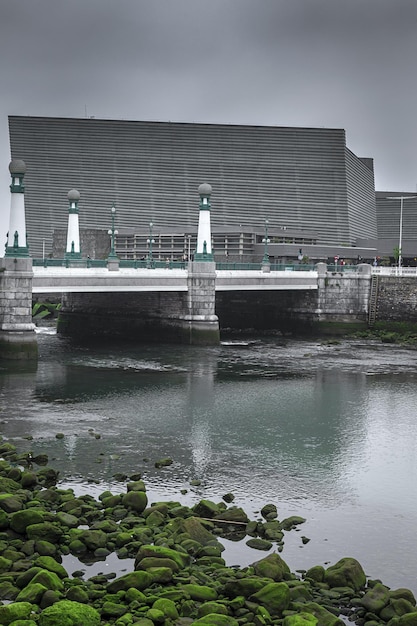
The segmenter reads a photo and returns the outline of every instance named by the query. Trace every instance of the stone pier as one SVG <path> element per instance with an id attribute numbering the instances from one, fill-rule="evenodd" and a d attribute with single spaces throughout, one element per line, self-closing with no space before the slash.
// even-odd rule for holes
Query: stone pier
<path id="1" fill-rule="evenodd" d="M 26 170 L 26 164 L 21 160 L 15 159 L 10 162 L 9 169 L 12 180 L 10 187 L 11 195 L 9 227 L 5 256 L 0 262 L 0 359 L 37 359 L 37 342 L 32 321 L 32 281 L 33 277 L 32 264 L 27 243 L 24 192 L 24 177 Z"/>
<path id="2" fill-rule="evenodd" d="M 32 258 L 6 257 L 0 260 L 0 358 L 5 360 L 36 359 L 38 352 L 36 335 L 34 331 L 35 326 L 32 322 Z"/>

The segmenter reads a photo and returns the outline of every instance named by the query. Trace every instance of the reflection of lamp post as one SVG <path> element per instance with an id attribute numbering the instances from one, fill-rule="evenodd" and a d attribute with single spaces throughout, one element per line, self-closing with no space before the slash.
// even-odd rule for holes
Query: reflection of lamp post
<path id="1" fill-rule="evenodd" d="M 148 250 L 147 268 L 152 268 L 153 266 L 153 245 L 155 241 L 152 236 L 153 227 L 153 223 L 151 221 L 149 224 L 149 238 L 147 239 L 147 243 L 149 247 Z"/>
<path id="2" fill-rule="evenodd" d="M 410 199 L 417 198 L 417 196 L 402 196 L 386 197 L 386 199 L 400 200 L 400 212 L 399 235 L 398 258 L 398 269 L 401 273 L 402 259 L 402 242 L 403 220 L 403 203 L 404 199 Z"/>
<path id="3" fill-rule="evenodd" d="M 114 205 L 113 205 L 111 209 L 111 229 L 108 230 L 108 234 L 110 235 L 111 239 L 111 246 L 110 253 L 108 257 L 108 258 L 113 259 L 117 259 L 117 255 L 115 251 L 115 237 L 118 233 L 118 232 L 115 228 L 115 221 L 116 209 Z"/>

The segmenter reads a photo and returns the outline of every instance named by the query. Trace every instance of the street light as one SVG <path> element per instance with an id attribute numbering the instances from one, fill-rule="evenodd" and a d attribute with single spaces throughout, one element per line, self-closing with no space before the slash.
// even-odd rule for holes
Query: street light
<path id="1" fill-rule="evenodd" d="M 153 265 L 153 250 L 152 248 L 155 241 L 152 236 L 153 227 L 153 223 L 151 221 L 149 224 L 149 237 L 147 240 L 148 248 L 148 252 L 147 267 L 152 269 Z"/>
<path id="2" fill-rule="evenodd" d="M 263 244 L 264 242 L 264 254 L 262 262 L 262 264 L 269 264 L 268 245 L 270 243 L 270 239 L 268 237 L 268 226 L 269 222 L 266 218 L 265 223 L 265 235 L 262 241 Z"/>
<path id="3" fill-rule="evenodd" d="M 110 235 L 111 241 L 111 246 L 110 253 L 108 258 L 113 259 L 117 259 L 117 255 L 115 251 L 115 237 L 118 233 L 118 230 L 115 229 L 115 221 L 116 209 L 114 205 L 113 205 L 111 209 L 111 229 L 108 230 L 108 234 Z"/>
<path id="4" fill-rule="evenodd" d="M 417 196 L 402 196 L 386 197 L 386 199 L 400 200 L 400 212 L 399 235 L 399 244 L 398 249 L 399 247 L 398 262 L 398 271 L 401 272 L 402 260 L 402 242 L 403 220 L 403 201 L 406 199 L 410 199 L 417 198 Z"/>

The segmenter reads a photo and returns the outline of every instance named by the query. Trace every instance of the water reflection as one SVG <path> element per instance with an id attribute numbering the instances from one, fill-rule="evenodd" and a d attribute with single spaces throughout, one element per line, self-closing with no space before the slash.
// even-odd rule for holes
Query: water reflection
<path id="1" fill-rule="evenodd" d="M 67 482 L 101 480 L 100 489 L 124 490 L 124 484 L 115 482 L 114 473 L 142 473 L 153 497 L 195 501 L 202 496 L 217 499 L 232 490 L 236 504 L 254 512 L 268 500 L 277 503 L 280 516 L 302 514 L 309 520 L 302 532 L 313 539 L 305 548 L 296 533 L 286 539 L 285 556 L 300 568 L 351 554 L 375 569 L 387 551 L 387 536 L 391 539 L 392 580 L 398 581 L 410 571 L 399 563 L 412 563 L 407 547 L 414 539 L 417 507 L 412 496 L 417 477 L 416 447 L 417 429 L 416 352 L 399 348 L 346 341 L 339 345 L 276 340 L 224 345 L 212 348 L 168 346 L 76 346 L 52 336 L 39 337 L 40 358 L 37 371 L 0 371 L 1 433 L 11 439 L 32 435 L 33 441 L 19 439 L 19 446 L 46 453 Z M 155 460 L 168 455 L 175 461 L 169 468 L 155 469 Z M 202 484 L 191 488 L 190 481 L 198 477 Z M 55 439 L 57 431 L 65 434 L 64 439 Z M 178 493 L 186 487 L 187 497 Z"/>

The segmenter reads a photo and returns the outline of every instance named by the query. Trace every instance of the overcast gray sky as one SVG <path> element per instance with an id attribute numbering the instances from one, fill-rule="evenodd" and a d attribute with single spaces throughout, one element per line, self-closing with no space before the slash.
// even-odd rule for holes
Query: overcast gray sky
<path id="1" fill-rule="evenodd" d="M 10 202 L 8 165 L 10 160 L 7 115 L 57 116 L 172 121 L 346 128 L 348 147 L 359 156 L 374 157 L 376 186 L 378 190 L 417 191 L 417 0 L 0 0 L 0 243 L 1 255 L 7 227 Z"/>

